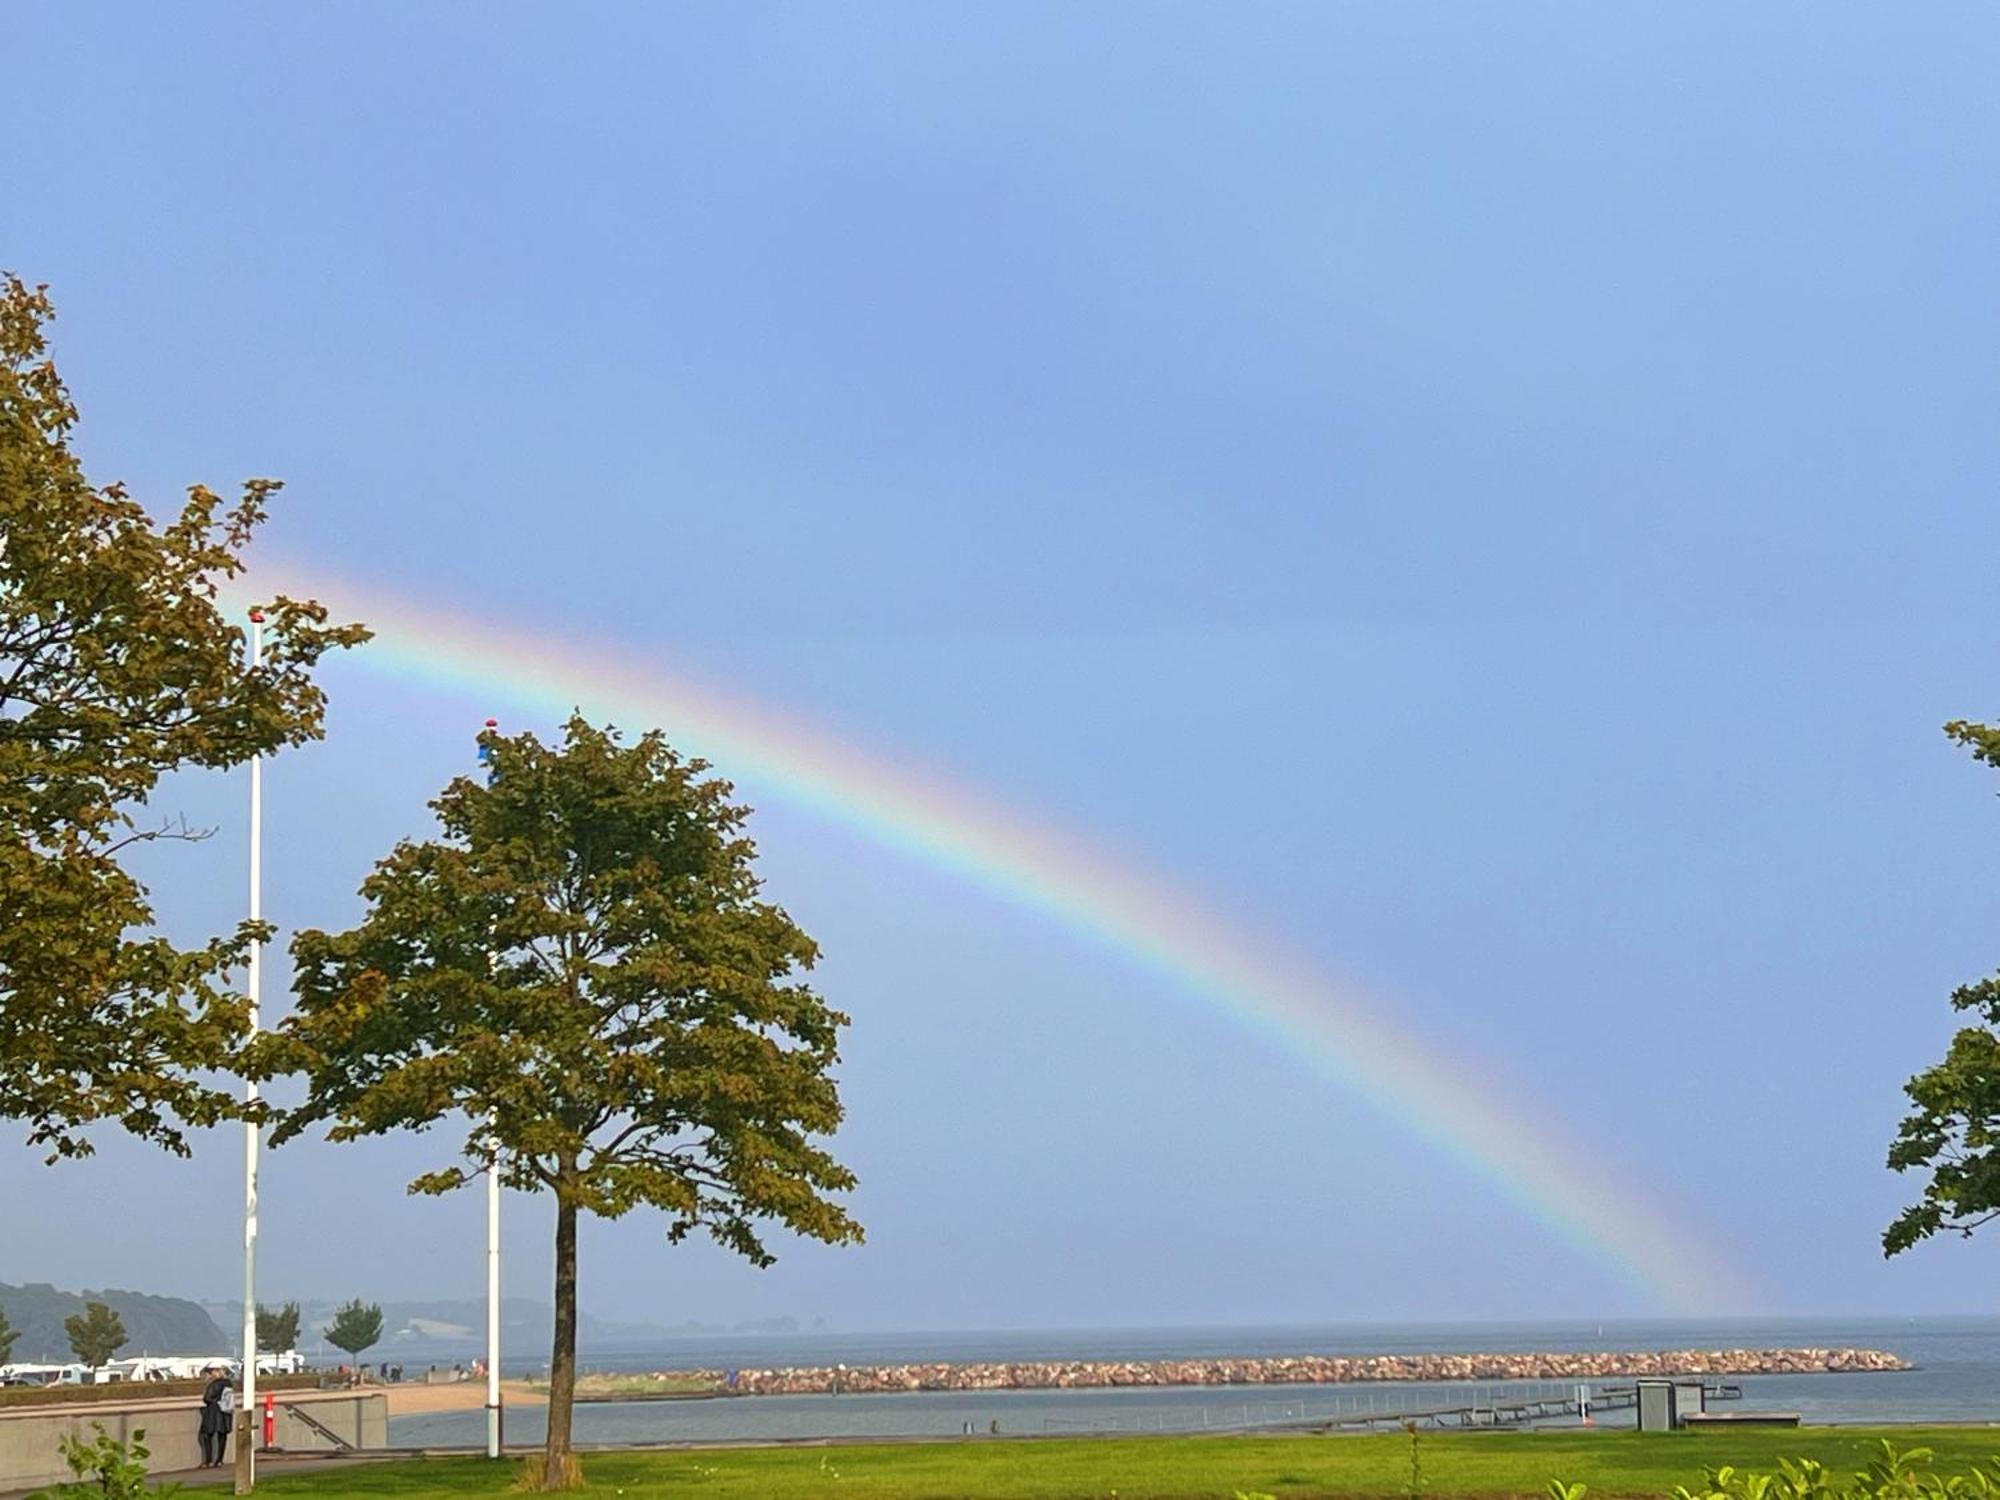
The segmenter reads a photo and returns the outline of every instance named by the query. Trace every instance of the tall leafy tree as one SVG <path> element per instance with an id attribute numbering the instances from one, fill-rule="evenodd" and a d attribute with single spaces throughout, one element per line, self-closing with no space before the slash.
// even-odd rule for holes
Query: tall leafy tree
<path id="1" fill-rule="evenodd" d="M 1954 1009 L 1976 1020 L 1955 1034 L 1942 1061 L 1912 1077 L 1904 1088 L 1913 1106 L 1891 1146 L 1887 1164 L 1897 1172 L 1926 1171 L 1931 1174 L 1920 1199 L 1896 1218 L 1884 1234 L 1885 1254 L 1892 1256 L 1942 1230 L 1968 1234 L 2000 1216 L 2000 974 L 1958 987 L 1950 998 Z M 2000 727 L 1955 720 L 1945 732 L 1981 762 L 2000 769 Z"/>
<path id="2" fill-rule="evenodd" d="M 294 1300 L 274 1310 L 260 1304 L 256 1311 L 256 1337 L 259 1350 L 265 1353 L 281 1354 L 297 1348 L 300 1334 L 301 1312 L 299 1304 Z"/>
<path id="3" fill-rule="evenodd" d="M 803 981 L 817 948 L 783 910 L 762 899 L 744 809 L 703 761 L 682 758 L 655 732 L 631 744 L 574 717 L 557 748 L 529 736 L 482 738 L 492 780 L 456 779 L 434 803 L 442 837 L 399 845 L 365 882 L 366 920 L 347 933 L 300 932 L 293 944 L 297 1009 L 269 1043 L 271 1066 L 304 1073 L 308 1098 L 273 1133 L 280 1142 L 324 1121 L 333 1140 L 463 1121 L 458 1160 L 415 1180 L 412 1191 L 441 1194 L 471 1179 L 497 1154 L 508 1186 L 551 1194 L 555 1209 L 555 1315 L 547 1446 L 532 1483 L 559 1489 L 577 1480 L 571 1445 L 577 1317 L 577 1224 L 584 1212 L 615 1219 L 641 1206 L 664 1211 L 670 1243 L 700 1230 L 761 1266 L 773 1260 L 760 1231 L 766 1222 L 830 1243 L 859 1241 L 862 1230 L 830 1195 L 852 1187 L 852 1176 L 817 1141 L 842 1119 L 833 1069 L 842 1017 Z"/>
<path id="4" fill-rule="evenodd" d="M 0 1364 L 5 1364 L 10 1360 L 13 1347 L 19 1335 L 19 1331 L 12 1326 L 6 1313 L 4 1306 L 0 1306 Z"/>
<path id="5" fill-rule="evenodd" d="M 379 1304 L 367 1304 L 356 1298 L 337 1308 L 332 1320 L 324 1330 L 325 1339 L 352 1355 L 358 1355 L 380 1340 L 383 1324 L 383 1314 Z"/>
<path id="6" fill-rule="evenodd" d="M 66 1318 L 64 1326 L 71 1348 L 80 1362 L 94 1369 L 107 1363 L 128 1340 L 127 1332 L 118 1314 L 102 1301 L 86 1302 L 85 1312 Z"/>
<path id="7" fill-rule="evenodd" d="M 45 291 L 0 276 L 0 1115 L 26 1123 L 28 1140 L 58 1156 L 88 1153 L 87 1126 L 105 1119 L 184 1154 L 183 1125 L 212 1123 L 237 1107 L 224 1079 L 204 1075 L 227 1063 L 244 1030 L 244 1007 L 223 985 L 251 935 L 249 927 L 185 949 L 154 933 L 146 890 L 119 858 L 134 842 L 199 835 L 179 824 L 141 817 L 162 776 L 184 768 L 221 768 L 320 736 L 324 701 L 310 674 L 325 651 L 363 639 L 359 627 L 330 625 L 320 605 L 281 599 L 268 606 L 266 665 L 248 672 L 244 632 L 217 605 L 218 582 L 235 577 L 278 483 L 252 479 L 232 505 L 197 485 L 172 519 L 160 525 L 120 485 L 92 485 L 70 447 L 78 413 L 48 354 L 45 326 L 54 312 Z"/>

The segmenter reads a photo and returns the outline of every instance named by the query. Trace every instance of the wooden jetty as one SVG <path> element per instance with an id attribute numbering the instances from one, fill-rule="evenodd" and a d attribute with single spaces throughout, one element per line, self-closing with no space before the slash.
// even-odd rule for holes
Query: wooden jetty
<path id="1" fill-rule="evenodd" d="M 1139 1432 L 1283 1430 L 1328 1432 L 1385 1430 L 1411 1426 L 1436 1429 L 1521 1427 L 1637 1408 L 1637 1386 L 1542 1382 L 1529 1384 L 1445 1387 L 1435 1390 L 1381 1390 L 1339 1395 L 1325 1401 L 1299 1397 L 1283 1400 L 1249 1400 L 1188 1408 L 1165 1407 L 1115 1415 L 1044 1418 L 1044 1432 Z M 1742 1386 L 1731 1383 L 1705 1383 L 1706 1402 L 1741 1400 Z"/>

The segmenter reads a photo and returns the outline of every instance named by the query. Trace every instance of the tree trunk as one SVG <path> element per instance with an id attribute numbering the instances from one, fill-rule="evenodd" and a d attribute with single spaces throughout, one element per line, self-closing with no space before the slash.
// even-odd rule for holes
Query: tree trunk
<path id="1" fill-rule="evenodd" d="M 547 1415 L 547 1435 L 540 1487 L 546 1490 L 568 1489 L 579 1482 L 572 1450 L 572 1422 L 576 1377 L 577 1279 L 577 1208 L 568 1191 L 558 1186 L 555 1251 L 554 1330 Z"/>

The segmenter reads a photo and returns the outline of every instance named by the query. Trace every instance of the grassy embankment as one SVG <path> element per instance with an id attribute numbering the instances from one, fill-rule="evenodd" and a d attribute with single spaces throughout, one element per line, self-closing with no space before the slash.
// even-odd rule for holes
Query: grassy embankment
<path id="1" fill-rule="evenodd" d="M 1187 1437 L 863 1444 L 586 1455 L 583 1464 L 591 1492 L 633 1500 L 694 1495 L 764 1500 L 838 1496 L 859 1500 L 1072 1500 L 1115 1495 L 1121 1500 L 1177 1500 L 1251 1492 L 1286 1497 L 1401 1497 L 1411 1493 L 1410 1442 L 1403 1434 L 1333 1437 Z M 1812 1456 L 1843 1470 L 1861 1467 L 1886 1435 L 1900 1447 L 1931 1446 L 1943 1473 L 1990 1461 L 2000 1448 L 2000 1430 L 1914 1427 L 1775 1430 L 1666 1435 L 1578 1431 L 1424 1434 L 1421 1443 L 1421 1493 L 1427 1497 L 1542 1496 L 1551 1477 L 1589 1484 L 1592 1498 L 1667 1495 L 1676 1484 L 1695 1482 L 1706 1464 L 1771 1469 L 1780 1457 Z M 258 1488 L 284 1500 L 422 1500 L 426 1497 L 501 1496 L 514 1480 L 514 1467 L 470 1458 L 360 1466 L 315 1474 L 270 1476 Z"/>

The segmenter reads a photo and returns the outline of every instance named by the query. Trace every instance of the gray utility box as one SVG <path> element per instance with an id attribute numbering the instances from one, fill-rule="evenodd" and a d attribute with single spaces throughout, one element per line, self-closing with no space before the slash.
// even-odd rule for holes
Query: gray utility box
<path id="1" fill-rule="evenodd" d="M 1639 1431 L 1669 1431 L 1683 1426 L 1689 1417 L 1705 1412 L 1705 1386 L 1700 1379 L 1641 1378 L 1636 1381 L 1637 1403 L 1637 1423 Z"/>
<path id="2" fill-rule="evenodd" d="M 1664 1432 L 1675 1428 L 1675 1394 L 1674 1383 L 1668 1379 L 1643 1378 L 1636 1380 L 1637 1426 L 1640 1432 Z"/>

